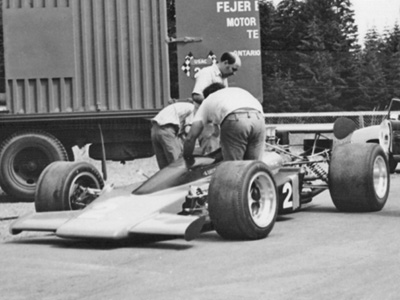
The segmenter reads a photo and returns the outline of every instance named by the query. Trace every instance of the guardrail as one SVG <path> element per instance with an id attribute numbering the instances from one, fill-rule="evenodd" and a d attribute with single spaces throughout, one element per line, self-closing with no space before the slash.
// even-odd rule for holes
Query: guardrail
<path id="1" fill-rule="evenodd" d="M 302 127 L 317 128 L 323 129 L 331 126 L 338 117 L 346 117 L 354 121 L 359 129 L 360 128 L 380 124 L 387 116 L 387 111 L 362 111 L 358 112 L 334 112 L 312 113 L 266 113 L 264 114 L 266 125 L 276 126 L 282 128 L 290 128 L 289 124 L 293 126 L 292 130 L 296 130 L 296 126 Z M 308 125 L 308 126 L 299 125 L 301 124 Z M 395 113 L 400 113 L 396 111 Z"/>

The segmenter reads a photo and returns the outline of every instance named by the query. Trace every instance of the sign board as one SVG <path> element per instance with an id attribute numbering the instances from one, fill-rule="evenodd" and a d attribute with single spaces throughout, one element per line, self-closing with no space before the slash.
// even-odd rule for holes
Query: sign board
<path id="1" fill-rule="evenodd" d="M 202 68 L 218 61 L 224 52 L 236 52 L 241 58 L 242 66 L 236 74 L 228 79 L 229 85 L 246 89 L 262 102 L 262 74 L 260 37 L 258 0 L 233 1 L 199 0 L 175 0 L 177 24 L 179 88 L 180 98 L 190 97 L 195 82 L 194 76 L 196 72 Z"/>

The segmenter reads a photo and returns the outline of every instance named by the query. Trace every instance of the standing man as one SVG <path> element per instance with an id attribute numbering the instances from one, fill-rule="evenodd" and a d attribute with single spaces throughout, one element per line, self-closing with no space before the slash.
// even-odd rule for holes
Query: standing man
<path id="1" fill-rule="evenodd" d="M 205 99 L 199 108 L 193 120 L 192 126 L 184 143 L 183 156 L 190 165 L 193 160 L 193 153 L 196 139 L 200 136 L 206 124 L 211 123 L 220 125 L 221 131 L 221 144 L 223 160 L 256 160 L 260 159 L 264 148 L 265 136 L 265 125 L 262 106 L 260 102 L 247 91 L 240 88 L 225 88 L 223 84 L 219 83 L 215 83 L 204 89 L 204 95 Z"/>
<path id="2" fill-rule="evenodd" d="M 226 52 L 222 54 L 219 63 L 201 69 L 195 76 L 195 83 L 192 94 L 192 98 L 195 104 L 196 111 L 204 99 L 203 90 L 213 83 L 220 83 L 227 87 L 228 87 L 228 80 L 227 78 L 235 74 L 241 66 L 241 60 L 239 56 L 232 52 Z M 203 154 L 211 152 L 219 147 L 219 127 L 212 124 L 207 124 L 202 134 L 199 138 L 199 142 L 201 146 Z"/>
<path id="3" fill-rule="evenodd" d="M 159 168 L 161 169 L 167 166 L 181 156 L 183 146 L 181 138 L 189 131 L 193 116 L 194 106 L 192 103 L 182 102 L 178 102 L 169 105 L 161 110 L 152 120 L 151 138 L 157 161 Z"/>
<path id="4" fill-rule="evenodd" d="M 194 102 L 198 105 L 200 105 L 204 99 L 203 91 L 207 87 L 213 83 L 222 83 L 226 87 L 228 87 L 228 80 L 227 78 L 233 75 L 238 71 L 241 66 L 241 60 L 239 56 L 233 52 L 226 52 L 221 55 L 220 62 L 204 68 L 199 71 L 195 76 L 195 84 L 192 93 L 192 98 Z"/>

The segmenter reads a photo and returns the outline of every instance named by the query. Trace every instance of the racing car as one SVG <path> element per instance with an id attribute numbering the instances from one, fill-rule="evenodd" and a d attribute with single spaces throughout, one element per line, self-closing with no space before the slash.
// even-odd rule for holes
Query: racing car
<path id="1" fill-rule="evenodd" d="M 354 131 L 351 137 L 351 142 L 356 143 L 376 143 L 381 145 L 388 157 L 390 173 L 394 173 L 400 159 L 400 116 L 397 111 L 400 109 L 400 99 L 394 97 L 390 102 L 386 118 L 382 121 L 380 125 L 375 125 L 362 128 Z M 396 107 L 397 113 L 394 112 Z"/>
<path id="2" fill-rule="evenodd" d="M 284 214 L 296 212 L 323 191 L 328 190 L 337 209 L 346 212 L 369 212 L 382 210 L 387 200 L 390 183 L 387 158 L 382 148 L 376 144 L 339 143 L 332 148 L 320 149 L 314 146 L 299 153 L 292 152 L 290 145 L 282 145 L 269 139 L 263 157 L 256 161 L 224 161 L 219 150 L 204 156 L 196 156 L 193 164 L 189 165 L 181 158 L 156 173 L 144 182 L 118 187 L 104 184 L 102 177 L 95 167 L 86 162 L 54 162 L 46 168 L 39 178 L 35 196 L 36 212 L 17 219 L 10 227 L 11 234 L 17 234 L 23 231 L 49 231 L 62 238 L 85 239 L 134 239 L 137 235 L 149 234 L 181 237 L 188 241 L 197 238 L 203 231 L 214 230 L 224 239 L 237 240 L 255 240 L 267 237 L 273 228 L 278 214 Z M 355 130 L 347 119 L 339 119 L 334 125 L 334 134 L 341 140 Z"/>

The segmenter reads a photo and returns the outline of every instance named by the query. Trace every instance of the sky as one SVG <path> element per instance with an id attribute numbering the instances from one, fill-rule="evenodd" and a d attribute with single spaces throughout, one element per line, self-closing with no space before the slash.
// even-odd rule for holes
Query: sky
<path id="1" fill-rule="evenodd" d="M 353 5 L 353 9 L 355 13 L 356 24 L 358 25 L 359 37 L 360 39 L 364 37 L 368 29 L 375 27 L 379 33 L 383 33 L 385 28 L 393 29 L 393 27 L 396 22 L 400 25 L 400 0 L 352 0 Z"/>
<path id="2" fill-rule="evenodd" d="M 355 15 L 355 20 L 358 27 L 359 36 L 359 40 L 362 41 L 368 29 L 375 27 L 379 33 L 383 33 L 386 28 L 392 29 L 396 21 L 400 26 L 400 0 L 351 0 L 351 1 Z M 273 3 L 276 4 L 280 2 L 280 0 L 273 0 Z"/>

